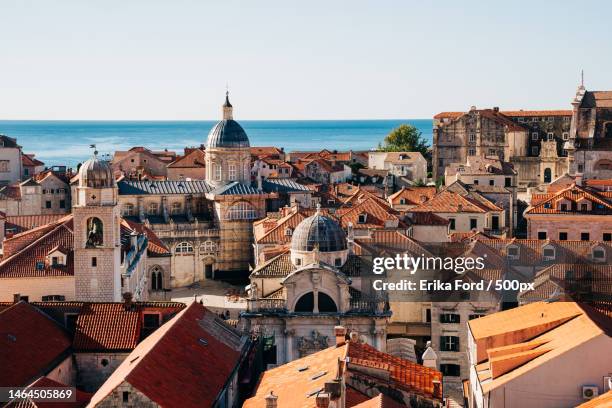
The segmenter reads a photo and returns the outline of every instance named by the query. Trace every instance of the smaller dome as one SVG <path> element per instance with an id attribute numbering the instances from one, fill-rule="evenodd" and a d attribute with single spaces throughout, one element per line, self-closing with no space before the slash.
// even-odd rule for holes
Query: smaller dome
<path id="1" fill-rule="evenodd" d="M 347 241 L 343 230 L 335 221 L 322 215 L 318 210 L 316 214 L 303 220 L 296 228 L 292 235 L 291 245 L 291 249 L 299 251 L 313 251 L 316 247 L 321 252 L 329 252 L 342 251 L 347 249 Z"/>
<path id="2" fill-rule="evenodd" d="M 93 157 L 83 163 L 80 168 L 78 174 L 79 186 L 83 187 L 84 186 L 98 188 L 112 187 L 114 184 L 113 172 L 108 162 L 100 160 L 97 156 L 97 151 Z"/>

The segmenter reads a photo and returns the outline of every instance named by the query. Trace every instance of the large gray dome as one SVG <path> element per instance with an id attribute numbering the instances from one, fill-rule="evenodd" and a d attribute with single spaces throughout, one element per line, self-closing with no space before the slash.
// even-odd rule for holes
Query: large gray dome
<path id="1" fill-rule="evenodd" d="M 108 162 L 100 160 L 95 152 L 93 157 L 83 163 L 79 169 L 78 176 L 79 186 L 83 187 L 87 186 L 88 187 L 99 188 L 112 187 L 114 184 L 114 179 L 113 172 Z"/>
<path id="2" fill-rule="evenodd" d="M 212 128 L 208 136 L 207 143 L 207 148 L 247 148 L 250 146 L 247 134 L 239 123 L 231 119 L 227 119 L 219 122 Z"/>
<path id="3" fill-rule="evenodd" d="M 305 251 L 312 251 L 317 247 L 320 252 L 332 252 L 346 250 L 347 246 L 346 238 L 343 230 L 336 222 L 329 218 L 322 215 L 317 210 L 316 214 L 303 220 L 296 228 L 292 235 L 291 246 L 292 250 Z"/>

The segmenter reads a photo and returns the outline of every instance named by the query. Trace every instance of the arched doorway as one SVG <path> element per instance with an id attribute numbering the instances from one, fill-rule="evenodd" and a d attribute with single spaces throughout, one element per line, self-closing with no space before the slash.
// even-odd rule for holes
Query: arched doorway
<path id="1" fill-rule="evenodd" d="M 544 183 L 550 183 L 552 180 L 552 172 L 550 168 L 546 168 L 544 171 Z"/>

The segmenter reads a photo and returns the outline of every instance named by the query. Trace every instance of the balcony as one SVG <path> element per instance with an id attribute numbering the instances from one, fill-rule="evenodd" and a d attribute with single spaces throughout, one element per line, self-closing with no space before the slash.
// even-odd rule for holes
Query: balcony
<path id="1" fill-rule="evenodd" d="M 247 299 L 247 312 L 260 312 L 264 311 L 269 312 L 287 312 L 287 307 L 285 299 L 267 299 Z"/>

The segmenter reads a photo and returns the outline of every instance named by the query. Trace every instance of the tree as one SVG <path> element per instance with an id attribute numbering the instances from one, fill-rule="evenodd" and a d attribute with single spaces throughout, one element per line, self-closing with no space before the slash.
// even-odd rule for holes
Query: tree
<path id="1" fill-rule="evenodd" d="M 422 137 L 422 133 L 415 126 L 408 124 L 403 124 L 393 130 L 384 138 L 384 144 L 379 144 L 378 151 L 398 152 L 396 151 L 416 152 L 420 152 L 424 157 L 428 157 L 428 151 L 429 147 L 427 141 Z"/>

